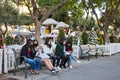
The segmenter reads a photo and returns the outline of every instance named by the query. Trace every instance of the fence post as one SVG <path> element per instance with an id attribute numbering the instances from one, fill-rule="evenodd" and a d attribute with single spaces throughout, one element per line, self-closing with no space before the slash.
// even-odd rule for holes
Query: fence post
<path id="1" fill-rule="evenodd" d="M 3 57 L 2 59 L 3 55 L 3 49 L 0 49 L 0 74 L 2 74 L 2 61 Z"/>
<path id="2" fill-rule="evenodd" d="M 77 44 L 77 58 L 79 58 L 79 46 Z"/>
<path id="3" fill-rule="evenodd" d="M 4 73 L 8 73 L 7 62 L 7 48 L 4 47 Z"/>

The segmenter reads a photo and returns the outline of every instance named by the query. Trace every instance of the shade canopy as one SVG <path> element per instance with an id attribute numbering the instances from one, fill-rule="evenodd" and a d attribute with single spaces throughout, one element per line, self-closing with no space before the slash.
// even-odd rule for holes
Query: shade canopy
<path id="1" fill-rule="evenodd" d="M 14 29 L 16 30 L 12 31 L 12 34 L 17 35 L 31 35 L 33 33 L 29 31 L 30 30 L 24 29 L 20 29 L 22 30 Z"/>
<path id="2" fill-rule="evenodd" d="M 69 27 L 69 25 L 61 21 L 62 22 L 59 22 L 56 26 L 56 28 L 60 28 L 61 27 L 66 28 L 64 27 Z"/>
<path id="3" fill-rule="evenodd" d="M 58 22 L 55 20 L 51 18 L 46 19 L 42 24 L 45 25 L 54 24 L 55 26 Z"/>

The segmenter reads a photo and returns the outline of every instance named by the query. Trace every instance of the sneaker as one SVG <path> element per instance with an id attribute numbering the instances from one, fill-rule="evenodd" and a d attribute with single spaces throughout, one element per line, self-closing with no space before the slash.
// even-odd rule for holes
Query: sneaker
<path id="1" fill-rule="evenodd" d="M 54 68 L 51 70 L 49 70 L 53 73 L 55 73 L 56 72 Z"/>
<path id="2" fill-rule="evenodd" d="M 56 69 L 55 71 L 56 73 L 60 72 L 60 70 Z"/>
<path id="3" fill-rule="evenodd" d="M 78 60 L 76 60 L 77 63 L 82 63 Z"/>
<path id="4" fill-rule="evenodd" d="M 72 69 L 72 65 L 70 65 L 69 68 Z"/>
<path id="5" fill-rule="evenodd" d="M 59 70 L 62 70 L 58 65 L 57 70 L 61 71 Z"/>

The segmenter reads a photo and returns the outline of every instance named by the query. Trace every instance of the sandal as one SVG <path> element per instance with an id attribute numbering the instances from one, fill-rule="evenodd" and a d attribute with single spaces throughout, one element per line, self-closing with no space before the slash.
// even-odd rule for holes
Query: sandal
<path id="1" fill-rule="evenodd" d="M 39 74 L 39 71 L 31 70 L 29 70 L 29 73 L 34 75 Z"/>
<path id="2" fill-rule="evenodd" d="M 39 74 L 39 71 L 34 70 L 33 72 L 35 73 L 33 73 L 34 75 Z"/>
<path id="3" fill-rule="evenodd" d="M 39 74 L 39 71 L 35 71 L 35 74 Z"/>
<path id="4" fill-rule="evenodd" d="M 31 70 L 29 70 L 29 74 L 33 74 L 35 73 Z"/>

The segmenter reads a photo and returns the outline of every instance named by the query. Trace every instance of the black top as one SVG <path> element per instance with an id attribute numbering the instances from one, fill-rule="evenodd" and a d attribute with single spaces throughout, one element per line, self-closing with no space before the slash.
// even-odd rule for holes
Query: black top
<path id="1" fill-rule="evenodd" d="M 20 56 L 25 56 L 27 58 L 34 59 L 36 52 L 34 48 L 34 47 L 31 46 L 30 49 L 30 53 L 28 55 L 28 46 L 26 45 L 24 45 L 21 50 Z M 20 61 L 22 64 L 22 62 L 24 59 L 22 57 Z"/>

